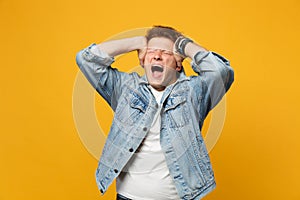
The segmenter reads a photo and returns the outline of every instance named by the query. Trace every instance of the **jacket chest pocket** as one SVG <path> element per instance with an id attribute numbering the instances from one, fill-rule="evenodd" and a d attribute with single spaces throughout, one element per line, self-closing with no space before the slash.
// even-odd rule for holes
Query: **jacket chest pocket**
<path id="1" fill-rule="evenodd" d="M 189 123 L 188 109 L 187 104 L 186 97 L 182 96 L 178 96 L 176 97 L 169 97 L 165 106 L 165 112 L 168 120 L 168 124 L 167 126 L 171 128 L 179 128 L 184 126 Z"/>
<path id="2" fill-rule="evenodd" d="M 143 98 L 137 94 L 132 91 L 132 92 L 129 93 L 125 95 L 118 105 L 115 114 L 115 119 L 117 119 L 117 120 L 125 125 L 129 125 L 131 126 L 138 122 L 138 121 L 146 111 L 146 110 L 148 106 L 148 102 Z"/>

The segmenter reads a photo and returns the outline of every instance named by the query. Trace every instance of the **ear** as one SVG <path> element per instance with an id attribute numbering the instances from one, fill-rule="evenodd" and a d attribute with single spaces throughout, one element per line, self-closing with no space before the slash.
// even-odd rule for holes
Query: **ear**
<path id="1" fill-rule="evenodd" d="M 144 60 L 140 60 L 140 65 L 143 69 L 144 67 Z"/>
<path id="2" fill-rule="evenodd" d="M 181 72 L 183 67 L 182 64 L 182 62 L 178 63 L 180 62 L 177 62 L 176 71 Z"/>

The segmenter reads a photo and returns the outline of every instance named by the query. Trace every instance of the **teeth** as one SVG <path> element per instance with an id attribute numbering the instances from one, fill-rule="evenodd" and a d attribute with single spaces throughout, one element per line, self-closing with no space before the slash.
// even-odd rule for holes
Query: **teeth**
<path id="1" fill-rule="evenodd" d="M 159 65 L 152 65 L 152 69 L 151 67 L 152 72 L 156 71 L 163 72 L 163 67 Z"/>

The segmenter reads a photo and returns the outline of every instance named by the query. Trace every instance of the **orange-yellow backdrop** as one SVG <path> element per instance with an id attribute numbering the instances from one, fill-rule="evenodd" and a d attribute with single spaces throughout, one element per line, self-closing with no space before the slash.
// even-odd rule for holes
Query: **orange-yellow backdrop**
<path id="1" fill-rule="evenodd" d="M 0 0 L 0 54 L 1 62 L 0 85 L 1 138 L 0 151 L 0 200 L 32 199 L 114 199 L 114 184 L 104 196 L 100 196 L 95 183 L 94 176 L 97 161 L 83 145 L 78 135 L 73 118 L 72 103 L 73 88 L 78 69 L 75 63 L 75 53 L 93 42 L 100 42 L 122 31 L 159 24 L 174 26 L 208 48 L 223 54 L 230 59 L 236 75 L 235 82 L 227 96 L 227 109 L 225 125 L 218 143 L 210 153 L 218 184 L 217 189 L 205 198 L 206 200 L 259 199 L 279 199 L 300 200 L 299 184 L 300 176 L 300 122 L 299 118 L 300 84 L 299 42 L 300 28 L 299 14 L 300 2 L 296 0 L 277 1 L 263 0 L 244 1 L 236 0 L 210 1 L 197 0 L 175 1 L 168 0 L 162 1 L 127 1 L 29 0 Z"/>

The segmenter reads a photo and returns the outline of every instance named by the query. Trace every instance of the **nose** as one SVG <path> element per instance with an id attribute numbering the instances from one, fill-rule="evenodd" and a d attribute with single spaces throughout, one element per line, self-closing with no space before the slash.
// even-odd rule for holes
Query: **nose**
<path id="1" fill-rule="evenodd" d="M 161 60 L 162 58 L 162 51 L 160 50 L 156 50 L 154 55 L 154 59 L 157 60 Z"/>

